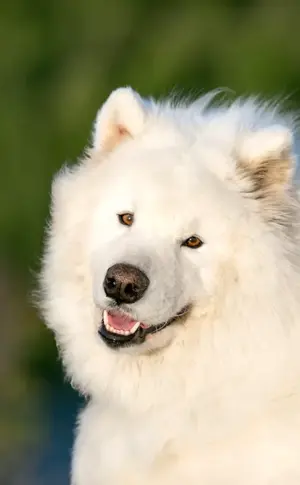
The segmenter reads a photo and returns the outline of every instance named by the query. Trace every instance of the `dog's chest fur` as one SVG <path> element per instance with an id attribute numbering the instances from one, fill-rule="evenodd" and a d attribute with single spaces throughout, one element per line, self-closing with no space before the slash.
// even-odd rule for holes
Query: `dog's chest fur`
<path id="1" fill-rule="evenodd" d="M 141 417 L 135 417 L 115 409 L 103 409 L 91 403 L 82 413 L 77 440 L 74 451 L 73 485 L 83 485 L 88 481 L 89 485 L 149 485 L 154 483 L 158 485 L 199 485 L 199 480 L 206 485 L 299 485 L 300 481 L 299 459 L 300 447 L 299 434 L 292 429 L 293 424 L 287 415 L 285 424 L 276 425 L 276 416 L 262 416 L 257 421 L 246 426 L 242 432 L 232 434 L 223 440 L 209 440 L 208 436 L 201 433 L 198 428 L 199 420 L 193 419 L 191 414 L 176 414 L 176 402 L 173 409 L 169 413 L 163 412 Z"/>

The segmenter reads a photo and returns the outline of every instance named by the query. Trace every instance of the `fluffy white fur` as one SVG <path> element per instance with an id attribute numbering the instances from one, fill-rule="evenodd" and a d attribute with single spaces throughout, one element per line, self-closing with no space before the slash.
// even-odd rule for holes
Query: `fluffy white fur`
<path id="1" fill-rule="evenodd" d="M 195 103 L 177 104 L 142 100 L 133 90 L 126 88 L 115 91 L 98 114 L 94 129 L 94 143 L 84 160 L 75 167 L 62 169 L 53 182 L 52 217 L 41 276 L 43 309 L 46 321 L 55 334 L 67 372 L 74 385 L 90 399 L 80 417 L 74 451 L 72 473 L 72 485 L 300 485 L 300 290 L 299 213 L 294 181 L 293 120 L 254 100 L 238 100 L 230 105 L 213 107 L 208 95 Z M 102 313 L 108 302 L 103 290 L 103 279 L 108 268 L 119 261 L 135 264 L 148 274 L 150 286 L 142 299 L 131 306 L 134 318 L 152 325 L 166 321 L 188 304 L 193 305 L 189 315 L 158 333 L 141 345 L 115 350 L 107 347 L 98 334 Z M 196 250 L 181 246 L 180 242 L 194 234 L 201 236 L 205 244 Z M 135 224 L 130 228 L 120 225 L 116 213 L 135 212 Z"/>

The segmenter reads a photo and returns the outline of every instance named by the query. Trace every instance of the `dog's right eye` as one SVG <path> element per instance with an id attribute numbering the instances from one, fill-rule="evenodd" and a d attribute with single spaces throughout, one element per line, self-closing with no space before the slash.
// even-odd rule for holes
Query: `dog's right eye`
<path id="1" fill-rule="evenodd" d="M 131 226 L 133 224 L 134 220 L 134 214 L 130 213 L 125 213 L 121 214 L 118 214 L 119 222 L 124 225 L 129 226 Z"/>

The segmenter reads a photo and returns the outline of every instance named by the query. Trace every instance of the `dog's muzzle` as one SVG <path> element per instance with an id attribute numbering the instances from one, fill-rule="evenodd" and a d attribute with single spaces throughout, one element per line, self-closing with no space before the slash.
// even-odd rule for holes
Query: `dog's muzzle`
<path id="1" fill-rule="evenodd" d="M 144 343 L 148 336 L 158 333 L 170 325 L 180 320 L 187 314 L 190 309 L 190 305 L 183 308 L 180 312 L 166 322 L 155 325 L 148 325 L 138 321 L 133 320 L 129 315 L 113 310 L 110 311 L 104 310 L 101 324 L 98 332 L 102 339 L 108 346 L 113 348 L 126 347 Z"/>

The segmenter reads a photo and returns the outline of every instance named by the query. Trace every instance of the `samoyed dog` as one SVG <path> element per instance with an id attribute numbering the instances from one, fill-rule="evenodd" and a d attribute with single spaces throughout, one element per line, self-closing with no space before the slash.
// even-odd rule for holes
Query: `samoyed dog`
<path id="1" fill-rule="evenodd" d="M 54 179 L 52 193 L 52 220 L 49 227 L 41 277 L 43 313 L 49 327 L 54 331 L 67 373 L 73 383 L 87 398 L 86 408 L 80 414 L 73 454 L 71 485 L 300 485 L 300 269 L 299 214 L 294 168 L 296 163 L 294 151 L 295 124 L 292 117 L 282 114 L 277 107 L 263 104 L 254 99 L 239 100 L 218 106 L 212 101 L 213 95 L 206 95 L 193 103 L 145 100 L 130 88 L 120 88 L 112 93 L 97 115 L 91 147 L 77 166 L 62 169 Z"/>

